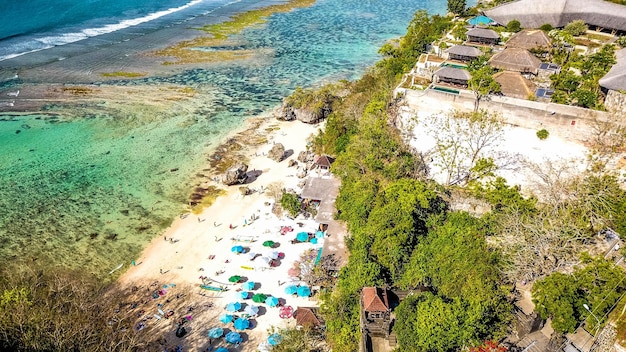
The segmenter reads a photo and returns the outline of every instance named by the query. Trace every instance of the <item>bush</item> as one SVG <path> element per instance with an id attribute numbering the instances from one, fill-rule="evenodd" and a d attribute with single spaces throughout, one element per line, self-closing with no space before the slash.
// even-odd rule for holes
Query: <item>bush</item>
<path id="1" fill-rule="evenodd" d="M 539 29 L 545 32 L 549 32 L 555 28 L 550 24 L 543 24 L 543 25 L 539 27 Z"/>
<path id="2" fill-rule="evenodd" d="M 579 36 L 583 34 L 588 30 L 588 27 L 583 20 L 576 20 L 571 22 L 564 27 L 564 30 L 574 36 Z"/>
<path id="3" fill-rule="evenodd" d="M 536 135 L 540 140 L 544 140 L 548 138 L 549 137 L 549 133 L 546 129 L 542 129 L 538 131 L 537 131 Z"/>
<path id="4" fill-rule="evenodd" d="M 626 36 L 621 36 L 617 39 L 616 43 L 622 47 L 626 47 Z"/>
<path id="5" fill-rule="evenodd" d="M 282 208 L 289 212 L 290 216 L 297 216 L 301 210 L 301 203 L 298 196 L 294 193 L 289 193 L 285 192 L 281 197 L 280 204 Z"/>
<path id="6" fill-rule="evenodd" d="M 521 25 L 520 21 L 516 20 L 512 20 L 510 21 L 509 21 L 506 27 L 509 32 L 519 32 L 521 29 Z"/>

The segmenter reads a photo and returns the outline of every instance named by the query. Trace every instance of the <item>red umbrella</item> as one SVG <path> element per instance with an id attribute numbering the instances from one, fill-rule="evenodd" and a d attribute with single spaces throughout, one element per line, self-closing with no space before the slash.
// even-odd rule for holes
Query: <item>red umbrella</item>
<path id="1" fill-rule="evenodd" d="M 293 315 L 294 310 L 292 306 L 284 306 L 280 308 L 279 317 L 284 319 L 291 318 Z"/>

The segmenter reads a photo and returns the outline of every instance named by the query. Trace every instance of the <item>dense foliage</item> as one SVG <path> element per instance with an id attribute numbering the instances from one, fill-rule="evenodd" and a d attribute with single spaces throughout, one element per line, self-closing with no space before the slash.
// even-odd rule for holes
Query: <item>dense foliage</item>
<path id="1" fill-rule="evenodd" d="M 463 15 L 466 9 L 466 0 L 448 0 L 447 3 L 447 8 L 448 12 L 459 15 Z"/>

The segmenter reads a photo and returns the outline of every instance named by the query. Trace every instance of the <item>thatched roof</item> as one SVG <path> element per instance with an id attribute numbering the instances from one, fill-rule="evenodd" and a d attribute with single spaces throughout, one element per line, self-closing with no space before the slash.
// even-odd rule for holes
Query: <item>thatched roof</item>
<path id="1" fill-rule="evenodd" d="M 471 79 L 470 73 L 466 70 L 457 68 L 449 67 L 443 67 L 436 71 L 434 75 L 439 77 L 439 78 L 459 80 L 467 80 Z"/>
<path id="2" fill-rule="evenodd" d="M 521 72 L 530 72 L 536 74 L 541 63 L 541 60 L 534 56 L 528 51 L 524 49 L 512 48 L 506 48 L 505 50 L 492 56 L 492 57 L 488 62 L 493 67 L 505 70 Z"/>
<path id="3" fill-rule="evenodd" d="M 536 30 L 524 30 L 515 34 L 507 41 L 506 46 L 508 48 L 519 48 L 528 50 L 536 48 L 550 48 L 551 44 L 550 38 L 546 35 L 544 31 L 534 29 Z"/>
<path id="4" fill-rule="evenodd" d="M 503 95 L 516 98 L 525 99 L 530 95 L 534 95 L 534 93 L 536 86 L 529 80 L 523 77 L 519 72 L 504 71 L 497 73 L 494 77 L 495 81 L 499 83 L 501 87 L 501 91 Z"/>
<path id="5" fill-rule="evenodd" d="M 362 290 L 363 310 L 369 312 L 385 312 L 390 310 L 387 295 L 387 290 L 383 288 L 373 287 L 364 287 Z"/>
<path id="6" fill-rule="evenodd" d="M 602 0 L 519 0 L 495 7 L 484 11 L 486 15 L 503 25 L 512 20 L 519 20 L 523 28 L 537 28 L 545 24 L 549 24 L 555 27 L 562 27 L 575 20 L 582 20 L 587 24 L 604 28 L 626 31 L 626 6 L 621 5 Z"/>
<path id="7" fill-rule="evenodd" d="M 478 48 L 470 46 L 460 45 L 456 45 L 446 50 L 447 53 L 456 55 L 472 57 L 477 57 L 481 55 L 482 53 Z"/>
<path id="8" fill-rule="evenodd" d="M 599 80 L 599 85 L 604 88 L 617 91 L 622 90 L 626 90 L 626 48 L 616 51 L 616 58 L 617 62 L 609 71 L 606 75 Z"/>
<path id="9" fill-rule="evenodd" d="M 491 39 L 499 39 L 500 37 L 498 33 L 490 29 L 482 28 L 472 28 L 466 32 L 466 35 L 469 36 L 484 38 Z"/>

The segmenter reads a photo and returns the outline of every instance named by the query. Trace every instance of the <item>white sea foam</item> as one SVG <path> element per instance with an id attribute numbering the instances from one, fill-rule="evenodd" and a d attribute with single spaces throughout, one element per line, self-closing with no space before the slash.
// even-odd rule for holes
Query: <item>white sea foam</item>
<path id="1" fill-rule="evenodd" d="M 110 24 L 95 28 L 90 28 L 84 29 L 78 32 L 66 33 L 36 38 L 26 43 L 21 43 L 13 47 L 14 52 L 6 55 L 0 56 L 0 61 L 17 57 L 25 54 L 47 49 L 52 47 L 71 43 L 92 37 L 109 33 L 122 29 L 134 26 L 157 19 L 164 16 L 183 10 L 203 2 L 205 0 L 193 0 L 179 7 L 177 7 L 152 13 L 146 16 L 137 18 L 124 20 L 117 23 Z"/>

